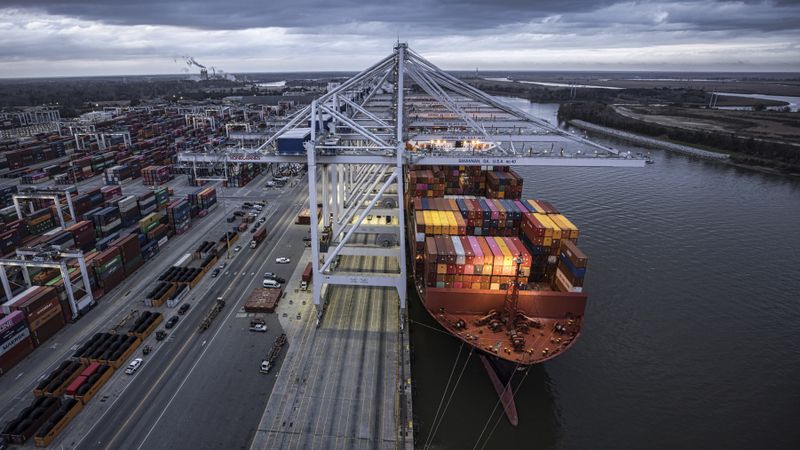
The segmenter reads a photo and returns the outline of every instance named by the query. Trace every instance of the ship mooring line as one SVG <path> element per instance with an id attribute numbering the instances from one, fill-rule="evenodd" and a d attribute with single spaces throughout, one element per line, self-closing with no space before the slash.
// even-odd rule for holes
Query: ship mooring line
<path id="1" fill-rule="evenodd" d="M 495 405 L 495 409 L 493 409 L 483 429 L 481 434 L 472 449 L 475 450 L 480 442 L 486 429 L 494 414 L 496 408 L 500 401 L 500 397 Z M 486 438 L 486 440 L 480 448 L 480 450 L 484 449 L 490 440 L 499 423 L 503 416 L 499 414 L 498 418 Z M 530 369 L 528 369 L 519 384 L 514 390 L 512 394 L 512 398 L 514 398 L 519 390 L 521 388 L 530 372 Z M 510 384 L 514 374 L 512 376 L 509 380 L 509 384 Z M 517 368 L 519 365 L 517 363 Z M 515 372 L 516 374 L 516 367 Z"/>
<path id="2" fill-rule="evenodd" d="M 437 328 L 431 326 L 424 323 L 420 322 L 410 319 L 408 319 L 409 322 L 414 324 L 419 325 L 440 333 L 445 335 L 449 337 L 459 339 L 454 336 L 454 335 Z"/>
<path id="3" fill-rule="evenodd" d="M 439 414 L 448 391 L 454 373 L 461 354 L 464 346 L 464 342 L 462 341 L 456 360 L 454 362 L 444 390 L 437 408 L 431 428 L 424 444 L 423 449 L 427 448 L 435 425 L 439 417 Z"/>
<path id="4" fill-rule="evenodd" d="M 438 423 L 432 431 L 429 437 L 430 442 L 428 442 L 426 448 L 430 448 L 432 444 L 439 427 L 443 421 L 448 408 L 458 387 L 471 357 L 474 353 L 475 349 L 476 348 L 472 347 L 468 356 L 463 366 L 449 397 Z"/>

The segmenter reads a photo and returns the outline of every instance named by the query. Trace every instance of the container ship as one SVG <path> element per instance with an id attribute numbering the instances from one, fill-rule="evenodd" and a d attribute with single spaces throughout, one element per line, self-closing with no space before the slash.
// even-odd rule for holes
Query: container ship
<path id="1" fill-rule="evenodd" d="M 477 351 L 510 422 L 517 426 L 518 420 L 511 382 L 516 373 L 560 355 L 573 345 L 580 334 L 587 297 L 582 288 L 588 259 L 578 248 L 579 229 L 549 202 L 536 199 L 521 199 L 523 179 L 508 167 L 448 166 L 412 166 L 405 174 L 408 240 L 415 287 L 425 308 L 444 329 Z"/>

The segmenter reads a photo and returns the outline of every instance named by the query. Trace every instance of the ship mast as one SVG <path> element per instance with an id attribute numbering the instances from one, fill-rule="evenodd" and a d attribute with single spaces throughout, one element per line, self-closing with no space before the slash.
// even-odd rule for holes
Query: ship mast
<path id="1" fill-rule="evenodd" d="M 522 254 L 519 254 L 515 259 L 516 266 L 514 278 L 513 282 L 509 283 L 506 293 L 504 304 L 504 310 L 506 317 L 506 323 L 507 329 L 511 335 L 517 334 L 515 324 L 518 309 L 519 291 L 519 285 L 520 267 L 523 262 Z"/>

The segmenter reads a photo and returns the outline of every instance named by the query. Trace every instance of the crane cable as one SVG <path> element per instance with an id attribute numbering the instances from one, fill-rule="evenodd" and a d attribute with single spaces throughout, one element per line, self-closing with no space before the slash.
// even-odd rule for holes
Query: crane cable
<path id="1" fill-rule="evenodd" d="M 426 439 L 423 449 L 427 447 L 429 442 L 431 438 L 431 434 L 434 428 L 435 423 L 438 419 L 441 408 L 448 390 L 459 359 L 463 349 L 464 341 L 462 341 L 457 356 L 456 360 L 454 362 L 444 390 L 436 411 L 432 425 L 427 438 Z"/>
<path id="2" fill-rule="evenodd" d="M 423 447 L 423 449 L 428 448 L 432 445 L 433 441 L 441 423 L 442 423 L 447 410 L 452 400 L 456 390 L 465 371 L 469 361 L 471 357 L 474 353 L 475 348 L 472 347 L 468 356 L 460 372 L 452 391 L 451 392 L 447 402 L 439 420 L 439 422 L 435 427 L 430 434 L 429 438 L 429 442 L 427 443 L 427 447 Z"/>

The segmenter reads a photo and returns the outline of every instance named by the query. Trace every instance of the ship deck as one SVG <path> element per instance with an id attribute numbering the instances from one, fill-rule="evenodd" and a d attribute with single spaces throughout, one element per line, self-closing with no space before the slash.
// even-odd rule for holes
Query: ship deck
<path id="1" fill-rule="evenodd" d="M 497 308 L 497 301 L 488 304 L 484 312 L 464 311 L 457 311 L 455 307 L 449 308 L 443 305 L 456 304 L 458 295 L 448 295 L 446 300 L 431 301 L 424 286 L 417 280 L 417 289 L 429 313 L 450 333 L 487 354 L 493 355 L 521 366 L 526 366 L 543 362 L 559 355 L 569 348 L 579 336 L 582 323 L 582 314 L 572 314 L 566 311 L 562 317 L 553 317 L 552 313 L 537 314 L 536 308 L 520 308 L 520 312 L 535 320 L 539 327 L 518 328 L 519 335 L 524 339 L 524 345 L 516 350 L 512 344 L 510 333 L 504 324 L 493 330 L 488 324 L 478 325 L 477 321 L 487 315 L 491 309 L 501 311 L 502 307 Z M 505 291 L 497 291 L 501 298 Z"/>

